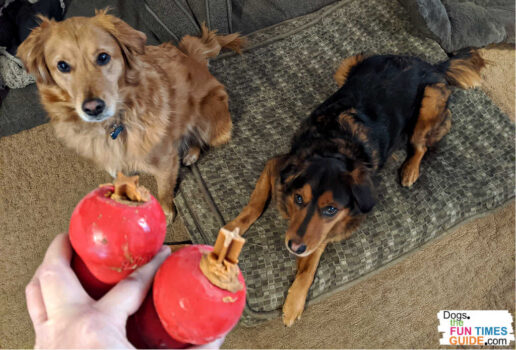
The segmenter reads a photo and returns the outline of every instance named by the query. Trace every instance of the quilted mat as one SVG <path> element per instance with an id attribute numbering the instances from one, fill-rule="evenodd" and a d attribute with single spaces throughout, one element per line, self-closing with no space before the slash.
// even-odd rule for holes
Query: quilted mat
<path id="1" fill-rule="evenodd" d="M 235 217 L 246 204 L 262 169 L 270 157 L 288 150 L 291 136 L 304 118 L 338 88 L 331 78 L 341 60 L 358 52 L 408 54 L 417 56 L 434 63 L 448 58 L 435 41 L 416 36 L 417 30 L 407 21 L 407 13 L 396 1 L 374 0 L 368 1 L 344 0 L 310 15 L 291 20 L 250 35 L 250 47 L 242 56 L 227 55 L 212 62 L 210 70 L 227 87 L 230 97 L 230 108 L 234 123 L 233 139 L 228 145 L 208 151 L 182 180 L 176 203 L 194 242 L 213 244 L 220 227 Z M 428 152 L 422 163 L 422 175 L 411 189 L 402 188 L 399 182 L 399 169 L 405 157 L 405 150 L 398 150 L 378 175 L 378 202 L 374 210 L 349 240 L 329 245 L 323 255 L 308 297 L 309 301 L 347 287 L 352 281 L 376 270 L 437 237 L 464 220 L 501 205 L 514 196 L 514 126 L 480 90 L 465 91 L 455 88 L 450 101 L 453 123 L 452 130 L 439 144 L 437 148 Z M 246 234 L 247 240 L 239 264 L 245 276 L 248 290 L 247 306 L 242 319 L 243 324 L 252 325 L 280 314 L 282 305 L 296 272 L 296 260 L 284 247 L 285 222 L 272 204 Z"/>

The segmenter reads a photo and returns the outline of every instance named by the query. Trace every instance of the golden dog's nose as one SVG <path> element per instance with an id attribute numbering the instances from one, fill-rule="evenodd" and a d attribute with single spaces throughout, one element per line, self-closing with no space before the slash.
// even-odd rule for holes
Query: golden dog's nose
<path id="1" fill-rule="evenodd" d="M 105 102 L 102 100 L 98 98 L 93 98 L 95 99 L 89 99 L 83 102 L 82 107 L 83 110 L 87 115 L 95 117 L 102 113 L 104 110 L 105 106 Z"/>

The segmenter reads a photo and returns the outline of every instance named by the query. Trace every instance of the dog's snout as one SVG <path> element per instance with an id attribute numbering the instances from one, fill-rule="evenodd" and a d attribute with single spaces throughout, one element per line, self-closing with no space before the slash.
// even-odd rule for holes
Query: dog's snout
<path id="1" fill-rule="evenodd" d="M 92 99 L 89 99 L 83 102 L 82 107 L 83 110 L 87 115 L 95 117 L 102 113 L 104 111 L 105 107 L 105 103 L 102 99 L 96 98 Z"/>
<path id="2" fill-rule="evenodd" d="M 306 245 L 302 243 L 296 243 L 292 240 L 289 240 L 288 243 L 288 248 L 293 252 L 297 254 L 301 254 L 305 252 L 306 250 Z"/>

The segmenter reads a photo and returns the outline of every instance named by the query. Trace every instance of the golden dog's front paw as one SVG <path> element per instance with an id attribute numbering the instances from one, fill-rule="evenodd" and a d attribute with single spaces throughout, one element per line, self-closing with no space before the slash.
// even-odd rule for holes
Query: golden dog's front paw
<path id="1" fill-rule="evenodd" d="M 416 182 L 419 177 L 419 164 L 415 164 L 409 160 L 403 166 L 401 174 L 401 182 L 402 186 L 406 187 L 410 187 L 411 186 Z"/>
<path id="2" fill-rule="evenodd" d="M 286 300 L 283 306 L 283 321 L 284 325 L 288 327 L 292 326 L 295 321 L 300 319 L 304 309 L 306 296 L 300 296 L 295 293 L 290 289 Z"/>
<path id="3" fill-rule="evenodd" d="M 167 222 L 167 224 L 171 224 L 174 222 L 177 215 L 177 211 L 173 203 L 171 204 L 165 204 L 161 203 L 162 208 L 166 216 Z"/>
<path id="4" fill-rule="evenodd" d="M 195 147 L 191 146 L 187 153 L 183 158 L 183 164 L 186 166 L 190 166 L 194 164 L 199 159 L 200 153 L 200 149 L 199 147 Z"/>

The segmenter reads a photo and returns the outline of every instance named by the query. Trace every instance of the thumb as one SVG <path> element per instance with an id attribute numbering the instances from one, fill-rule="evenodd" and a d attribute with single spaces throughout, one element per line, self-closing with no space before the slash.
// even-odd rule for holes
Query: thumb
<path id="1" fill-rule="evenodd" d="M 96 307 L 103 312 L 110 314 L 121 320 L 124 324 L 128 316 L 136 312 L 142 303 L 148 291 L 154 276 L 159 267 L 170 254 L 170 248 L 167 246 L 163 246 L 153 259 L 145 265 L 140 267 L 127 277 L 116 285 L 96 303 Z"/>

